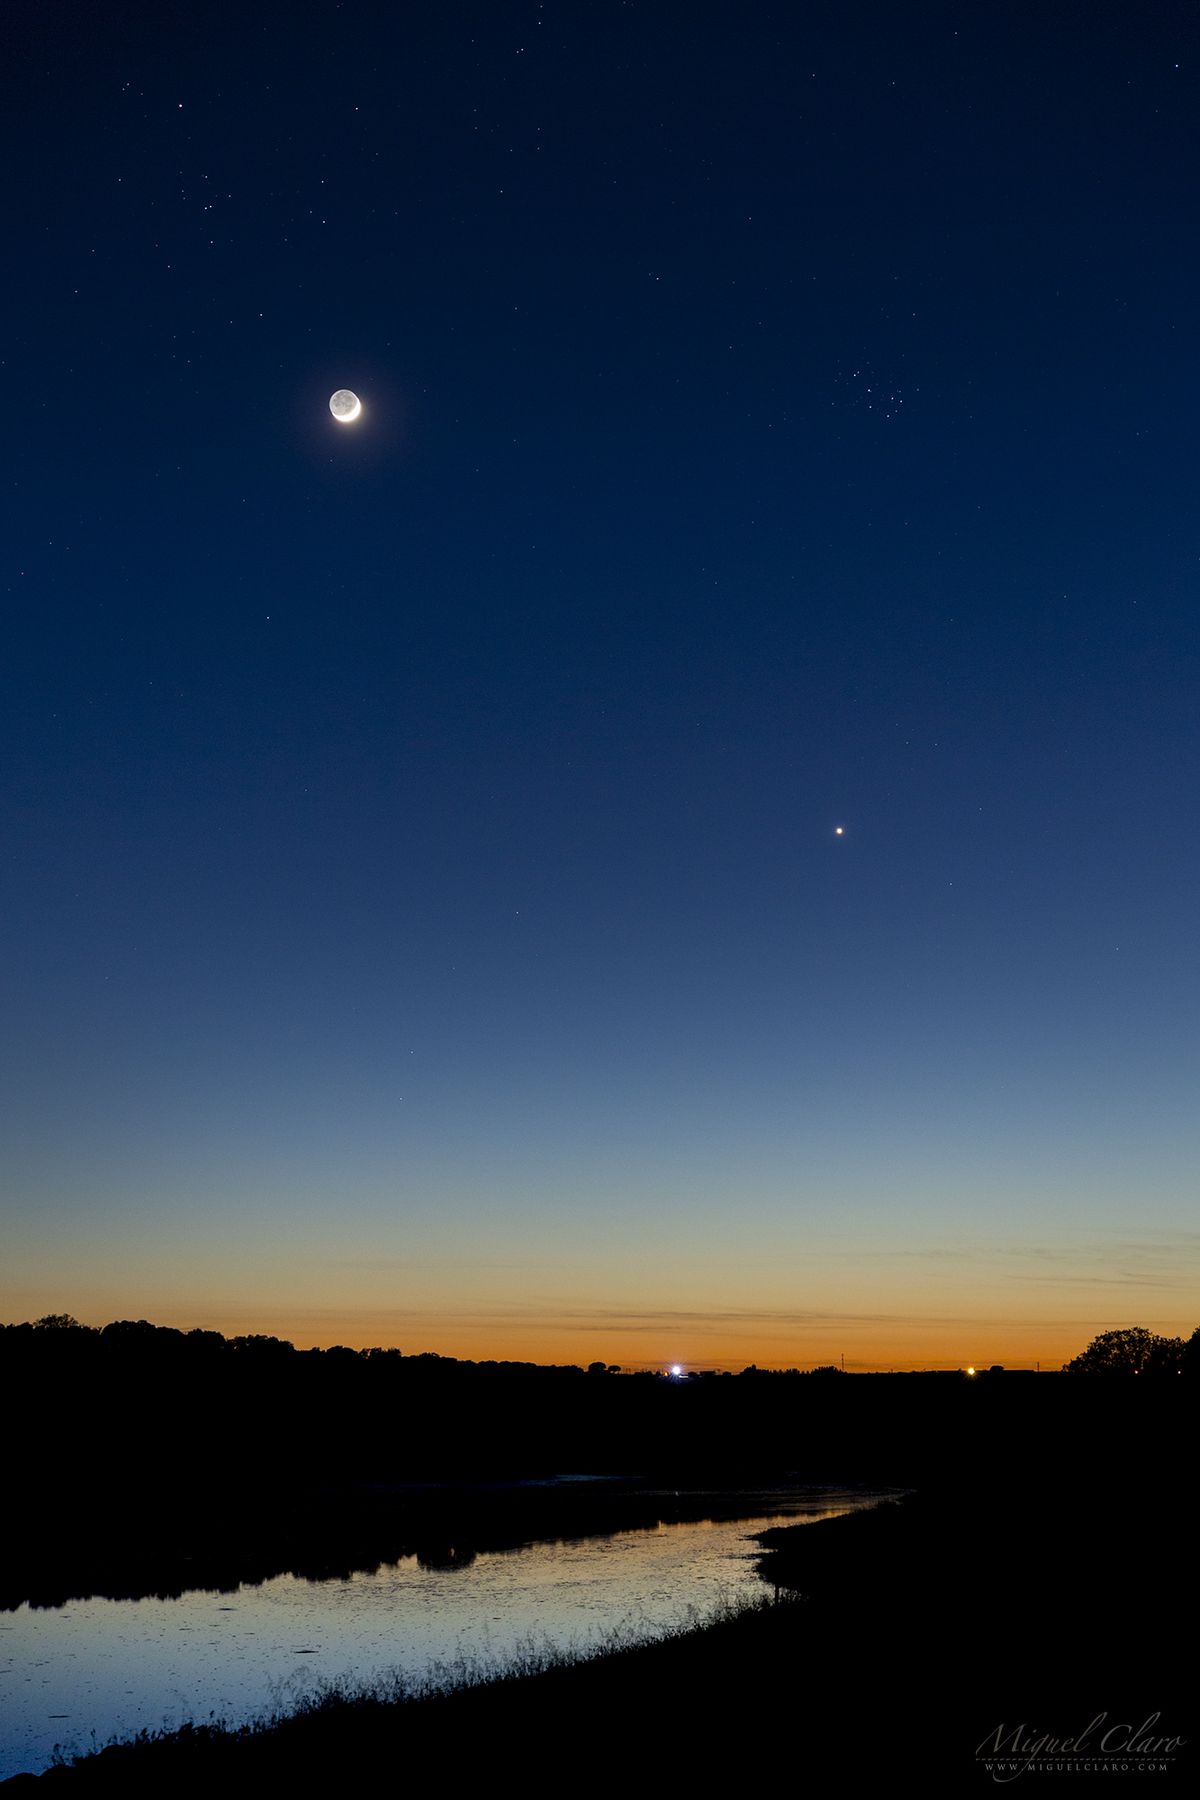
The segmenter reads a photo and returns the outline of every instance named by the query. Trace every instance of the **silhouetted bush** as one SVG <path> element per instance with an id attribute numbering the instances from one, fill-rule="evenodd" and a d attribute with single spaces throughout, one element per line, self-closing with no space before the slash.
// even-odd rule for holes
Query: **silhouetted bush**
<path id="1" fill-rule="evenodd" d="M 1184 1368 L 1185 1345 L 1183 1339 L 1158 1336 L 1140 1326 L 1108 1331 L 1098 1335 L 1081 1354 L 1065 1365 L 1065 1373 L 1114 1375 L 1177 1374 Z"/>

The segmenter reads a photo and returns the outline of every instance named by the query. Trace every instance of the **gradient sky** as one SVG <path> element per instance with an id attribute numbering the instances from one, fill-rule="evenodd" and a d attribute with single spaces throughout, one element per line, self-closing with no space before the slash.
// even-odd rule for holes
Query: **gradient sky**
<path id="1" fill-rule="evenodd" d="M 59 1311 L 467 1355 L 723 1364 L 1057 1362 L 1114 1324 L 1187 1332 L 1200 1321 L 1197 1161 L 1198 630 L 1197 346 L 1200 21 L 1192 5 L 575 4 L 50 6 L 18 0 L 4 16 L 3 554 L 0 1169 L 5 1217 L 0 1317 Z M 326 402 L 344 384 L 363 396 L 363 420 L 338 428 Z"/>

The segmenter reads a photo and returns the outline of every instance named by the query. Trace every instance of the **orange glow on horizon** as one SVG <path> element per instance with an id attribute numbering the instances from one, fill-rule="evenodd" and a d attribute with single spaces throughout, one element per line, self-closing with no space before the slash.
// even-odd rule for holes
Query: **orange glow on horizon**
<path id="1" fill-rule="evenodd" d="M 4 1317 L 13 1323 L 65 1310 L 92 1327 L 120 1318 L 146 1318 L 157 1325 L 221 1331 L 226 1337 L 260 1334 L 286 1339 L 300 1349 L 345 1345 L 354 1348 L 395 1348 L 407 1355 L 429 1352 L 464 1359 L 586 1365 L 595 1360 L 627 1370 L 738 1371 L 751 1365 L 766 1370 L 843 1365 L 848 1373 L 933 1369 L 971 1373 L 996 1363 L 1007 1368 L 1057 1370 L 1101 1331 L 1129 1321 L 1103 1318 L 1050 1326 L 1035 1322 L 973 1323 L 968 1334 L 989 1347 L 970 1364 L 962 1353 L 963 1322 L 897 1321 L 889 1331 L 847 1325 L 832 1344 L 825 1330 L 773 1331 L 769 1335 L 731 1328 L 697 1332 L 682 1356 L 663 1357 L 662 1339 L 684 1335 L 668 1326 L 631 1328 L 624 1318 L 607 1326 L 601 1317 L 587 1325 L 480 1320 L 411 1318 L 375 1310 L 161 1304 L 148 1301 L 74 1306 L 60 1296 L 19 1310 L 5 1306 Z M 1188 1335 L 1193 1323 L 1156 1321 L 1151 1327 L 1168 1335 Z"/>

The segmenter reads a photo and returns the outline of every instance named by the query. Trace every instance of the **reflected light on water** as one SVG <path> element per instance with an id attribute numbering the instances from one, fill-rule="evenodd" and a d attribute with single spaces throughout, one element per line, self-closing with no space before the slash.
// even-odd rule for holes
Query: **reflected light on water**
<path id="1" fill-rule="evenodd" d="M 0 1777 L 46 1768 L 56 1747 L 84 1749 L 111 1737 L 215 1716 L 236 1724 L 295 1702 L 323 1680 L 378 1681 L 397 1671 L 410 1681 L 428 1680 L 434 1672 L 501 1664 L 529 1646 L 584 1652 L 606 1641 L 647 1638 L 767 1592 L 755 1572 L 756 1530 L 844 1513 L 868 1501 L 862 1495 L 794 1490 L 742 1498 L 714 1494 L 699 1503 L 742 1518 L 704 1518 L 586 1538 L 536 1543 L 514 1550 L 477 1552 L 458 1544 L 328 1582 L 284 1575 L 228 1594 L 194 1590 L 177 1599 L 84 1600 L 56 1609 L 19 1608 L 0 1617 Z"/>

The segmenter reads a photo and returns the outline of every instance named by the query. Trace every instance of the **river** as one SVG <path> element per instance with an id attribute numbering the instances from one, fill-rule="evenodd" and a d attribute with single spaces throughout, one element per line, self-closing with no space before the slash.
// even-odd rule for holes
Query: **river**
<path id="1" fill-rule="evenodd" d="M 793 1488 L 692 1497 L 697 1516 L 709 1500 L 713 1516 L 470 1555 L 454 1566 L 430 1567 L 413 1556 L 340 1579 L 315 1581 L 286 1574 L 227 1593 L 200 1589 L 169 1599 L 88 1599 L 53 1608 L 21 1607 L 0 1615 L 0 1777 L 47 1768 L 57 1751 L 81 1751 L 136 1732 L 219 1718 L 234 1724 L 290 1707 L 328 1682 L 375 1683 L 398 1672 L 410 1682 L 450 1681 L 482 1666 L 497 1667 L 524 1650 L 588 1651 L 609 1642 L 649 1638 L 765 1592 L 755 1569 L 758 1530 L 835 1516 L 878 1498 L 845 1490 Z M 679 1511 L 681 1496 L 672 1492 L 670 1510 Z"/>

